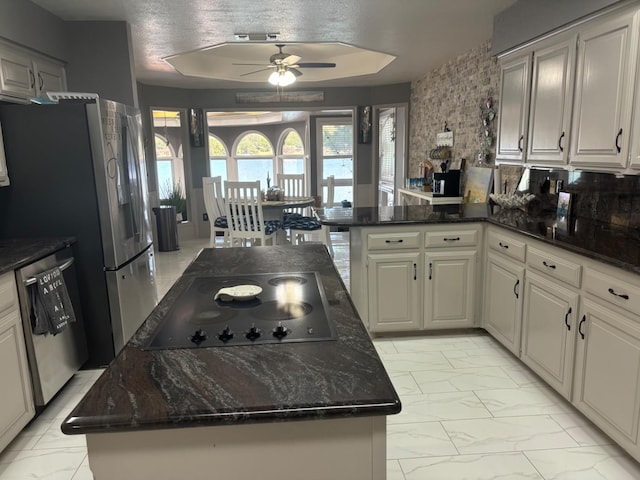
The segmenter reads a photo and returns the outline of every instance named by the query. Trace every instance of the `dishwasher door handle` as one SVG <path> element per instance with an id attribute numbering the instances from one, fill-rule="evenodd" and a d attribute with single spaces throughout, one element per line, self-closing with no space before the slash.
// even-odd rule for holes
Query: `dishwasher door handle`
<path id="1" fill-rule="evenodd" d="M 72 257 L 57 267 L 61 272 L 65 270 L 71 266 L 74 262 L 74 257 Z M 30 277 L 25 280 L 24 279 L 24 284 L 27 286 L 34 284 L 38 281 L 35 277 Z"/>

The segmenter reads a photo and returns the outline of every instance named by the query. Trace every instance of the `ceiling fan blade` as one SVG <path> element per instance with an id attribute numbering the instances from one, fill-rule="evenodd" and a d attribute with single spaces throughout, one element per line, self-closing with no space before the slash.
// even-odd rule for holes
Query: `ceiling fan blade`
<path id="1" fill-rule="evenodd" d="M 290 55 L 288 56 L 282 60 L 282 63 L 284 63 L 290 66 L 294 65 L 295 64 L 302 58 L 296 55 Z"/>
<path id="2" fill-rule="evenodd" d="M 254 63 L 233 63 L 230 65 L 239 66 L 262 66 L 267 67 L 271 66 L 271 64 L 261 63 L 260 64 Z"/>
<path id="3" fill-rule="evenodd" d="M 289 67 L 288 70 L 292 72 L 296 77 L 298 77 L 302 75 L 302 72 L 298 70 L 295 68 Z"/>
<path id="4" fill-rule="evenodd" d="M 295 67 L 302 68 L 332 68 L 336 67 L 336 63 L 328 63 L 320 62 L 312 63 L 314 62 L 310 62 L 308 63 L 300 63 L 296 65 L 295 66 Z"/>
<path id="5" fill-rule="evenodd" d="M 272 67 L 266 67 L 268 68 L 264 68 L 250 72 L 245 73 L 240 75 L 241 76 L 245 76 L 261 72 L 269 70 L 271 70 Z"/>

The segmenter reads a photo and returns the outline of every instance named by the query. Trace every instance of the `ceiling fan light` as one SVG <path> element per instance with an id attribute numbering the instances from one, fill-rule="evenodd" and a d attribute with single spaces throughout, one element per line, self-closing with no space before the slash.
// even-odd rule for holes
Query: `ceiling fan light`
<path id="1" fill-rule="evenodd" d="M 282 86 L 287 86 L 292 84 L 296 81 L 296 77 L 290 70 L 286 70 L 282 76 L 281 75 L 280 84 Z"/>
<path id="2" fill-rule="evenodd" d="M 280 75 L 281 74 L 277 71 L 273 71 L 268 78 L 268 82 L 273 85 L 275 86 L 279 85 Z"/>

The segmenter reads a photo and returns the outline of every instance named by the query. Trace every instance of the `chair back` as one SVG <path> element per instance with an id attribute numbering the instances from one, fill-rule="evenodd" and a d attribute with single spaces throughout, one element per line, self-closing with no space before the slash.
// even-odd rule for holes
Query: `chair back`
<path id="1" fill-rule="evenodd" d="M 306 196 L 305 182 L 305 178 L 304 174 L 277 174 L 277 184 L 284 192 L 285 198 L 298 197 Z"/>
<path id="2" fill-rule="evenodd" d="M 334 175 L 332 175 L 327 177 L 327 196 L 326 201 L 324 207 L 330 208 L 334 206 L 335 188 L 335 179 Z"/>
<path id="3" fill-rule="evenodd" d="M 225 181 L 225 200 L 227 221 L 232 244 L 235 240 L 244 239 L 261 239 L 264 245 L 265 238 L 264 223 L 260 185 L 260 181 L 248 182 L 241 182 Z"/>
<path id="4" fill-rule="evenodd" d="M 216 218 L 220 217 L 225 215 L 225 210 L 224 193 L 222 189 L 222 176 L 217 176 L 215 177 L 202 177 L 203 185 L 203 191 L 205 207 L 210 222 L 214 222 Z"/>

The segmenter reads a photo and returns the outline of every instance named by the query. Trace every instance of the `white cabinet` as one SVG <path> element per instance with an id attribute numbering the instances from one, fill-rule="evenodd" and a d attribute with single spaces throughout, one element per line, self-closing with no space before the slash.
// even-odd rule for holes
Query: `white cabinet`
<path id="1" fill-rule="evenodd" d="M 515 355 L 520 356 L 522 297 L 524 274 L 524 266 L 509 260 L 505 257 L 489 251 L 487 258 L 485 274 L 484 321 L 484 328 Z"/>
<path id="2" fill-rule="evenodd" d="M 524 293 L 524 304 L 522 332 L 522 345 L 521 360 L 567 399 L 571 399 L 575 335 L 577 328 L 578 302 L 579 296 L 577 292 L 552 281 L 549 278 L 527 270 Z"/>
<path id="3" fill-rule="evenodd" d="M 634 11 L 605 20 L 593 22 L 592 26 L 586 26 L 579 31 L 574 109 L 572 123 L 570 165 L 600 168 L 626 168 L 631 122 L 631 108 L 633 101 L 633 90 L 638 45 L 638 12 Z"/>
<path id="4" fill-rule="evenodd" d="M 6 447 L 28 423 L 35 413 L 27 362 L 21 318 L 19 308 L 14 274 L 11 272 L 0 275 L 0 382 L 3 391 L 0 412 L 0 451 Z"/>
<path id="5" fill-rule="evenodd" d="M 566 165 L 568 156 L 573 86 L 573 79 L 575 64 L 576 34 L 561 43 L 554 39 L 554 44 L 546 48 L 538 48 L 534 51 L 529 123 L 528 145 L 526 158 L 529 163 Z"/>
<path id="6" fill-rule="evenodd" d="M 528 108 L 530 88 L 531 55 L 529 54 L 514 59 L 505 61 L 501 64 L 500 97 L 498 117 L 498 130 L 496 154 L 496 159 L 501 160 L 505 163 L 523 163 L 527 140 L 526 138 L 527 132 Z"/>
<path id="7" fill-rule="evenodd" d="M 63 64 L 12 45 L 0 43 L 0 95 L 25 100 L 32 97 L 43 96 L 48 91 L 66 91 L 66 78 Z"/>
<path id="8" fill-rule="evenodd" d="M 461 249 L 452 249 L 448 251 L 429 251 L 425 253 L 424 325 L 426 329 L 469 327 L 475 324 L 475 298 L 477 253 L 475 249 L 471 250 Z"/>
<path id="9" fill-rule="evenodd" d="M 0 186 L 7 186 L 10 184 L 7 166 L 6 163 L 6 159 L 4 151 L 3 142 L 2 130 L 2 126 L 0 124 Z"/>
<path id="10" fill-rule="evenodd" d="M 421 328 L 421 318 L 419 292 L 421 283 L 418 275 L 420 254 L 416 252 L 395 252 L 393 253 L 377 253 L 368 255 L 368 298 L 369 326 L 371 331 L 388 331 L 417 330 Z"/>
<path id="11" fill-rule="evenodd" d="M 637 317 L 633 319 L 614 311 L 610 308 L 586 298 L 582 302 L 578 334 L 575 379 L 574 404 L 590 419 L 637 458 L 639 454 L 637 443 L 638 439 L 638 425 L 640 413 L 640 325 Z"/>

